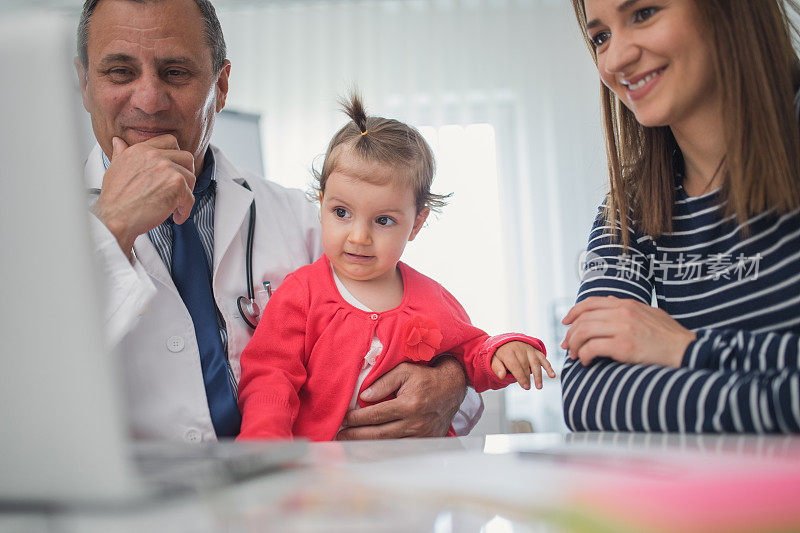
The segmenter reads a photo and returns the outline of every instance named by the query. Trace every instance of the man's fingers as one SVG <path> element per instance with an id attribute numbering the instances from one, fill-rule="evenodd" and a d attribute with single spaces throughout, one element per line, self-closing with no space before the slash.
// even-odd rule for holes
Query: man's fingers
<path id="1" fill-rule="evenodd" d="M 363 426 L 371 426 L 383 424 L 402 419 L 400 411 L 401 402 L 396 399 L 387 401 L 361 408 L 348 411 L 343 420 L 342 425 L 346 427 Z"/>
<path id="2" fill-rule="evenodd" d="M 349 426 L 378 426 L 371 431 L 344 431 L 340 438 L 387 438 L 444 436 L 464 395 L 464 372 L 460 364 L 452 357 L 442 357 L 435 366 L 429 367 L 408 363 L 402 363 L 373 383 L 369 390 L 362 392 L 360 398 L 365 401 L 376 402 L 396 392 L 397 397 L 386 401 L 346 413 L 344 423 Z"/>
<path id="3" fill-rule="evenodd" d="M 373 440 L 408 437 L 413 436 L 402 420 L 398 420 L 379 425 L 354 427 L 345 427 L 336 435 L 335 439 L 340 441 L 347 440 Z"/>
<path id="4" fill-rule="evenodd" d="M 194 199 L 190 194 L 191 198 L 189 199 L 182 199 L 178 206 L 174 209 L 172 214 L 173 220 L 176 224 L 181 225 L 186 222 L 189 218 L 192 210 Z"/>
<path id="5" fill-rule="evenodd" d="M 174 150 L 179 151 L 180 149 L 177 139 L 173 134 L 165 134 L 143 141 L 141 144 L 147 145 L 156 148 L 166 150 Z"/>
<path id="6" fill-rule="evenodd" d="M 134 146 L 146 147 L 145 150 L 156 148 L 158 154 L 183 167 L 193 174 L 195 173 L 194 162 L 194 157 L 192 153 L 179 148 L 176 138 L 171 135 L 162 135 L 143 142 Z M 121 137 L 112 137 L 112 143 L 113 151 L 111 159 L 112 161 L 130 146 Z"/>
<path id="7" fill-rule="evenodd" d="M 194 203 L 193 188 L 196 177 L 183 167 L 176 167 L 182 178 L 182 183 L 177 184 L 178 193 L 177 204 L 173 212 L 173 219 L 176 224 L 183 224 L 189 217 Z"/>
<path id="8" fill-rule="evenodd" d="M 112 154 L 111 159 L 112 161 L 118 156 L 126 149 L 128 148 L 128 144 L 120 137 L 112 137 Z"/>
<path id="9" fill-rule="evenodd" d="M 159 152 L 162 156 L 179 165 L 194 176 L 194 157 L 189 151 L 173 150 L 163 150 Z"/>
<path id="10" fill-rule="evenodd" d="M 377 402 L 387 397 L 392 394 L 396 393 L 406 380 L 409 375 L 403 369 L 403 365 L 401 364 L 382 376 L 377 380 L 368 388 L 363 391 L 360 396 L 361 400 L 368 402 Z"/>
<path id="11" fill-rule="evenodd" d="M 195 173 L 194 162 L 194 157 L 192 153 L 181 149 L 175 136 L 168 134 L 149 139 L 140 144 L 161 150 L 161 154 L 185 168 L 193 174 Z"/>

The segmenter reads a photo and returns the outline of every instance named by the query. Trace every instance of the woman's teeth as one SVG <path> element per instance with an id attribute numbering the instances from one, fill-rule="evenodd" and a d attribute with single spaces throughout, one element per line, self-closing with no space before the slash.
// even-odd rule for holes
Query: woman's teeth
<path id="1" fill-rule="evenodd" d="M 659 70 L 648 75 L 644 78 L 637 82 L 638 83 L 628 85 L 628 90 L 633 91 L 637 90 L 641 88 L 648 82 L 660 74 L 662 70 Z"/>

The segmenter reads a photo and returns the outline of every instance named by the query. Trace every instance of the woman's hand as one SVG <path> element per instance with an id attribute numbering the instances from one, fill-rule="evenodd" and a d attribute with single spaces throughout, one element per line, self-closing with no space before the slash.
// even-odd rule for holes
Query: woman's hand
<path id="1" fill-rule="evenodd" d="M 682 326 L 664 311 L 630 299 L 607 297 L 590 297 L 574 306 L 561 322 L 570 326 L 561 347 L 569 350 L 569 356 L 573 359 L 579 359 L 583 365 L 589 365 L 596 357 L 605 356 L 620 362 L 636 364 L 653 364 L 680 368 L 684 353 L 690 342 L 696 339 L 696 334 Z"/>

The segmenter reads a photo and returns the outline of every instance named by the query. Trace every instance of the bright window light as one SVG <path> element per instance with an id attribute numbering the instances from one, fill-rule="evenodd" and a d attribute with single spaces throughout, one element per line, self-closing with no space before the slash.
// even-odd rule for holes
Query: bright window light
<path id="1" fill-rule="evenodd" d="M 434 193 L 453 194 L 440 214 L 432 213 L 416 240 L 407 246 L 403 261 L 442 284 L 461 302 L 475 325 L 494 335 L 509 330 L 509 307 L 501 227 L 497 163 L 494 128 L 488 124 L 473 124 L 468 126 L 449 125 L 437 128 L 421 126 L 420 131 L 432 147 L 437 161 L 437 170 L 432 189 Z"/>

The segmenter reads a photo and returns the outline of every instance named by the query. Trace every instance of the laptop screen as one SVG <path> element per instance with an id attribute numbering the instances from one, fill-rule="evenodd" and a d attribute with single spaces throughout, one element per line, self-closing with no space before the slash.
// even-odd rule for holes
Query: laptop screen
<path id="1" fill-rule="evenodd" d="M 81 107 L 75 96 L 76 75 L 73 66 L 75 20 L 50 12 L 29 9 L 5 13 L 0 18 L 0 65 L 6 81 L 0 85 L 0 171 L 2 175 L 0 197 L 0 330 L 3 366 L 0 405 L 3 429 L 0 444 L 0 501 L 78 500 L 126 497 L 135 489 L 126 454 L 127 432 L 113 357 L 102 345 L 98 275 L 94 268 L 88 232 L 87 195 L 82 176 L 84 155 L 79 145 Z"/>

